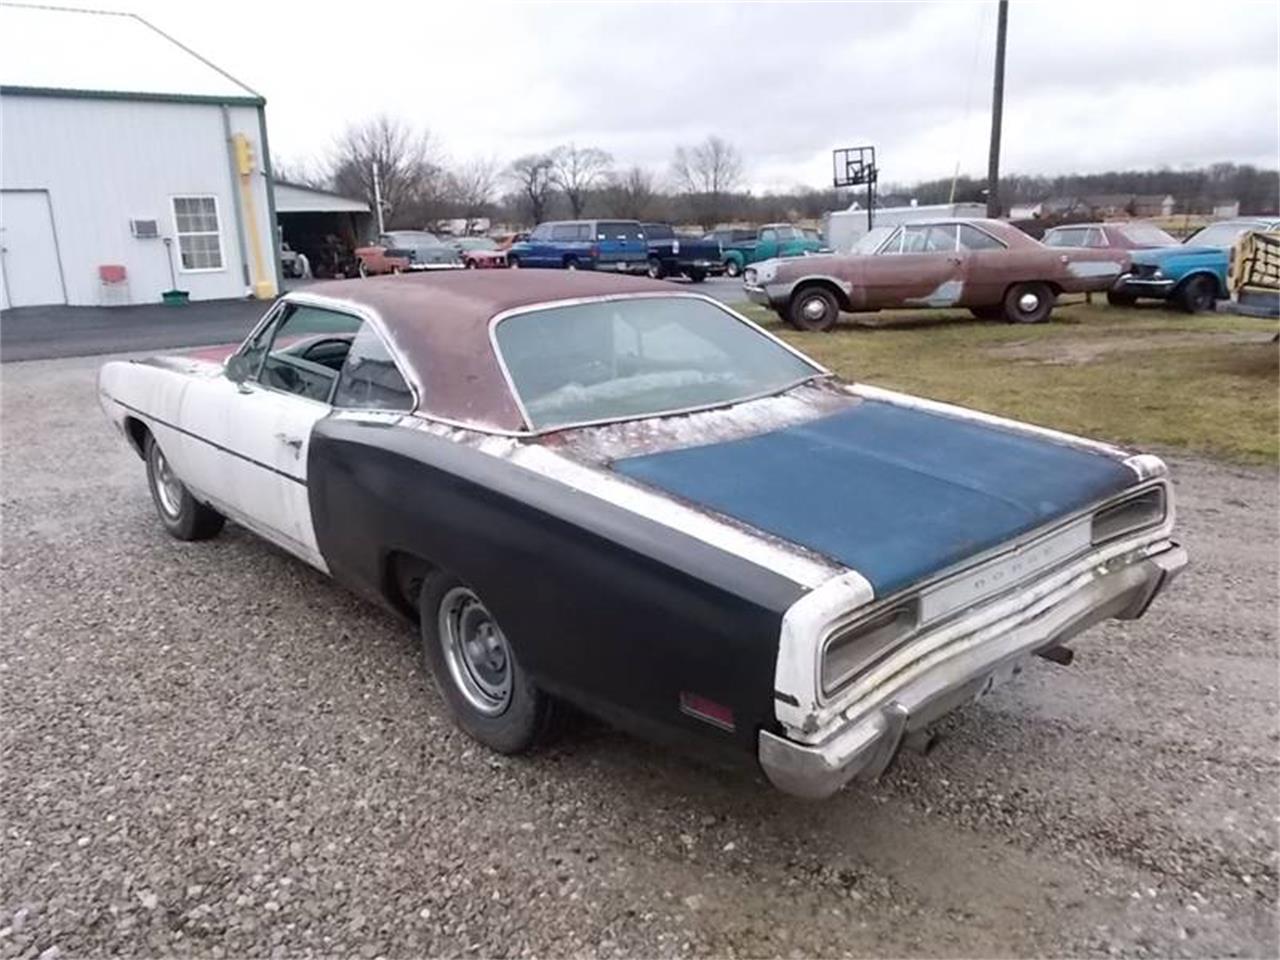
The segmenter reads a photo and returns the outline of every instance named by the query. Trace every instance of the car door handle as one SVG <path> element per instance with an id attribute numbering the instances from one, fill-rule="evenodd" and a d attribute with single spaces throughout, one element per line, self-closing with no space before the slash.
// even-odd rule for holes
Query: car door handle
<path id="1" fill-rule="evenodd" d="M 283 444 L 291 448 L 296 452 L 300 451 L 303 443 L 301 438 L 287 435 L 283 433 L 276 433 L 275 438 Z"/>

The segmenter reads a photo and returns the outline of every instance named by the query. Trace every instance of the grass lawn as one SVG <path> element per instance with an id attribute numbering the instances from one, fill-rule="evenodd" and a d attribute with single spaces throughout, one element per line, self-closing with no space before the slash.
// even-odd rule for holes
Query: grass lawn
<path id="1" fill-rule="evenodd" d="M 1015 325 L 976 321 L 965 311 L 889 311 L 844 318 L 833 333 L 802 333 L 782 324 L 772 312 L 748 303 L 735 307 L 845 377 L 1127 445 L 1194 452 L 1247 463 L 1276 463 L 1280 450 L 1280 346 L 1272 342 L 1277 322 L 1222 314 L 1191 316 L 1157 308 L 1121 308 L 1078 302 L 1060 306 L 1046 325 Z"/>

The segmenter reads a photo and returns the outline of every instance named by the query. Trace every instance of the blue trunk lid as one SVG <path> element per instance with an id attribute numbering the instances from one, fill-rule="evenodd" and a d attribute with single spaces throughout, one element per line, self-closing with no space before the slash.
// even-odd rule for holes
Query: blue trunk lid
<path id="1" fill-rule="evenodd" d="M 878 596 L 885 596 L 963 560 L 1134 485 L 1138 478 L 1124 463 L 1110 455 L 1007 428 L 868 399 L 844 411 L 811 422 L 737 440 L 620 459 L 612 465 L 617 472 L 824 555 L 858 571 L 870 581 Z"/>

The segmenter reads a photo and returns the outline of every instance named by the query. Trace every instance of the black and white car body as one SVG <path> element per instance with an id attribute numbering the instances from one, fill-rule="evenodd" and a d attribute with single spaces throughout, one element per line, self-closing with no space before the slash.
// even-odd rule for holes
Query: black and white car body
<path id="1" fill-rule="evenodd" d="M 1172 540 L 1173 497 L 1162 461 L 1091 441 L 839 379 L 723 305 L 654 281 L 586 273 L 479 271 L 330 283 L 283 297 L 235 353 L 105 364 L 99 394 L 108 417 L 146 460 L 153 497 L 165 527 L 188 540 L 213 535 L 227 516 L 352 588 L 418 621 L 426 660 L 462 729 L 497 750 L 518 751 L 534 742 L 556 700 L 563 699 L 634 730 L 750 759 L 785 791 L 814 798 L 830 795 L 855 776 L 878 776 L 905 739 L 1014 672 L 1033 653 L 1064 661 L 1067 640 L 1101 619 L 1138 617 L 1187 558 Z"/>

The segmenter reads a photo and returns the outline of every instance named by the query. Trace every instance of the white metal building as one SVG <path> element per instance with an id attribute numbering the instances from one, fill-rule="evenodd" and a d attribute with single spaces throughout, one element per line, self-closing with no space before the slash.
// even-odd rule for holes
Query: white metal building
<path id="1" fill-rule="evenodd" d="M 6 4 L 0 6 L 0 305 L 155 303 L 169 290 L 187 291 L 191 299 L 272 297 L 280 286 L 263 97 L 183 45 L 135 15 Z"/>

